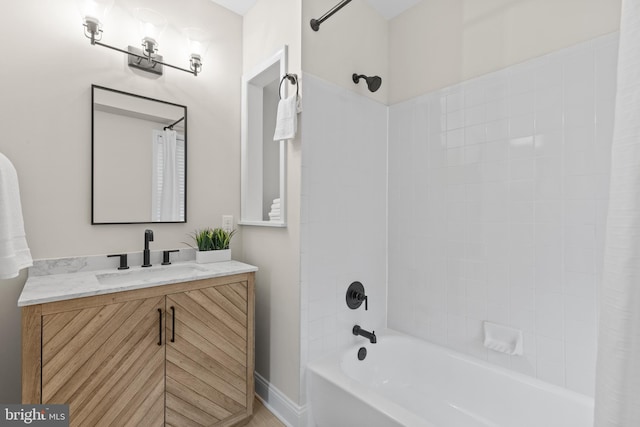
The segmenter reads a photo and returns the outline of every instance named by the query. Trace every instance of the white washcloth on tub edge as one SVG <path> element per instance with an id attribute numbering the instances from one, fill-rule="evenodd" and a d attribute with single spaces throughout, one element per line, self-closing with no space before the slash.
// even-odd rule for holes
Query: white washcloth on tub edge
<path id="1" fill-rule="evenodd" d="M 33 265 L 31 254 L 26 241 L 17 174 L 13 165 L 7 157 L 0 153 L 0 279 L 8 279 L 17 277 L 21 269 L 29 267 Z"/>
<path id="2" fill-rule="evenodd" d="M 278 104 L 276 124 L 274 136 L 274 141 L 286 140 L 295 138 L 295 135 L 297 131 L 297 95 L 293 95 L 291 96 L 280 100 Z"/>

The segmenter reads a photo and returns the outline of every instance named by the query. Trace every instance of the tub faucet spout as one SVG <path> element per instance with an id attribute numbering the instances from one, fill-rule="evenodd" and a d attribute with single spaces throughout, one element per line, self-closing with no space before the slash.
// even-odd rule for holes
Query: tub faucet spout
<path id="1" fill-rule="evenodd" d="M 371 344 L 373 344 L 377 343 L 377 338 L 375 334 L 375 331 L 370 332 L 363 329 L 358 325 L 355 325 L 352 330 L 353 334 L 357 336 L 362 336 L 370 340 Z"/>

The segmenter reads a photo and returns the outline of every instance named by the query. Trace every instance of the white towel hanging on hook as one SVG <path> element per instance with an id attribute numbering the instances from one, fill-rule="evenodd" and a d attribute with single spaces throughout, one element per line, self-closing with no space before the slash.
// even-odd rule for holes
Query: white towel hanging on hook
<path id="1" fill-rule="evenodd" d="M 273 140 L 276 141 L 294 139 L 297 132 L 297 114 L 302 111 L 299 93 L 299 84 L 297 74 L 287 74 L 280 80 L 279 91 L 280 100 L 277 109 L 276 126 Z M 296 84 L 296 93 L 284 99 L 282 98 L 281 93 L 282 85 L 285 80 L 287 80 L 292 84 Z"/>
<path id="2" fill-rule="evenodd" d="M 297 131 L 297 95 L 293 95 L 285 99 L 281 99 L 278 104 L 277 113 L 276 126 L 274 136 L 274 141 L 286 140 L 295 138 Z"/>

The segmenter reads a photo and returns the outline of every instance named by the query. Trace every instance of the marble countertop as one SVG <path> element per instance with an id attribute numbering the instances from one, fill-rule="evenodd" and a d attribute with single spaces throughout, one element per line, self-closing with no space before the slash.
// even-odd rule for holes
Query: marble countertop
<path id="1" fill-rule="evenodd" d="M 156 265 L 148 268 L 136 267 L 120 271 L 114 268 L 89 271 L 79 271 L 68 273 L 29 276 L 18 301 L 20 307 L 51 302 L 138 289 L 169 284 L 231 275 L 258 271 L 257 267 L 236 261 L 226 261 L 206 264 L 197 264 L 193 262 L 176 262 L 168 266 Z"/>

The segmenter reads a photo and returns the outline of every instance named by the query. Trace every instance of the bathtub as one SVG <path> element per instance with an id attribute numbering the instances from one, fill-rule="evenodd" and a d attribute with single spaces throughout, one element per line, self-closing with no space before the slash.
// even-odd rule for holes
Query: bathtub
<path id="1" fill-rule="evenodd" d="M 307 382 L 311 426 L 326 427 L 527 427 L 591 427 L 593 423 L 593 399 L 541 381 L 435 345 L 388 330 L 378 336 L 378 344 L 370 344 L 363 339 L 362 344 L 350 348 L 342 354 L 309 363 Z M 363 361 L 358 361 L 357 352 L 363 345 L 369 352 Z"/>

